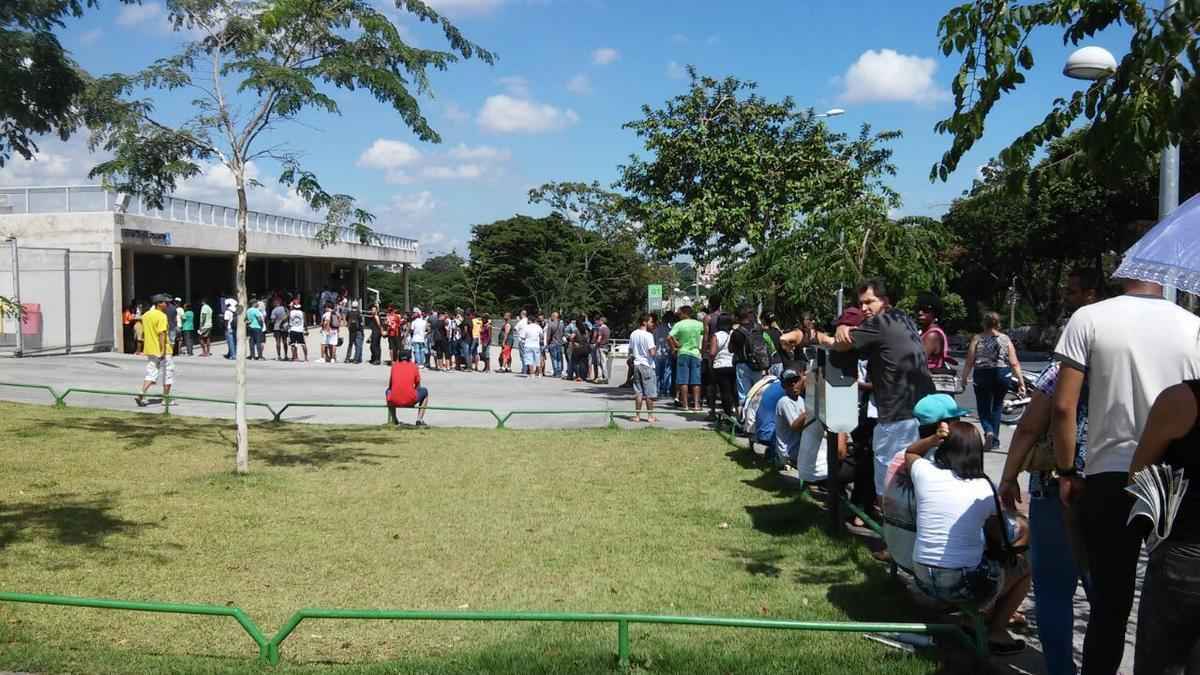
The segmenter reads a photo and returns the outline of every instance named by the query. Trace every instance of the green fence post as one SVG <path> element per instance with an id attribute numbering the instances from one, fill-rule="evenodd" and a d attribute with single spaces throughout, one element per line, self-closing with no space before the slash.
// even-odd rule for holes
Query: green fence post
<path id="1" fill-rule="evenodd" d="M 609 429 L 617 429 L 619 428 L 615 420 L 615 412 L 611 411 L 608 414 L 609 419 L 608 426 Z"/>
<path id="2" fill-rule="evenodd" d="M 630 653 L 630 645 L 629 626 L 628 621 L 618 621 L 618 666 L 623 671 L 627 671 L 631 668 Z"/>

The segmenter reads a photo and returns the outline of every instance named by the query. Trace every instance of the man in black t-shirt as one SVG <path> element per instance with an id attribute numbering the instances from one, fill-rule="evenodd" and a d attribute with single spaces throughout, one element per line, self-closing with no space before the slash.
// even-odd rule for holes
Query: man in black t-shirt
<path id="1" fill-rule="evenodd" d="M 883 495 L 887 468 L 896 453 L 901 452 L 919 438 L 917 422 L 913 415 L 913 408 L 919 399 L 935 391 L 926 361 L 924 348 L 917 327 L 908 315 L 892 306 L 892 293 L 881 279 L 869 279 L 858 287 L 860 308 L 867 318 L 859 327 L 838 326 L 835 337 L 816 332 L 815 342 L 839 351 L 854 351 L 867 360 L 878 413 L 878 422 L 873 432 L 873 447 L 875 455 L 875 485 L 877 494 Z M 803 339 L 789 333 L 788 340 Z"/>

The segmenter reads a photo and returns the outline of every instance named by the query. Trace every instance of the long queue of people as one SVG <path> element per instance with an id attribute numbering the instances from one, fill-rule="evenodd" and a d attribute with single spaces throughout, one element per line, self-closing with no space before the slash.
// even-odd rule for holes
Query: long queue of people
<path id="1" fill-rule="evenodd" d="M 1074 311 L 1058 342 L 1050 365 L 1036 379 L 1030 404 L 1011 441 L 1001 480 L 995 485 L 984 471 L 984 452 L 999 445 L 1000 382 L 1021 371 L 1015 348 L 999 329 L 998 317 L 988 313 L 955 378 L 976 390 L 979 426 L 964 420 L 967 413 L 934 375 L 947 372 L 948 341 L 938 324 L 936 297 L 919 300 L 916 321 L 892 305 L 893 291 L 877 278 L 859 286 L 859 306 L 845 311 L 828 333 L 809 325 L 773 337 L 771 323 L 740 311 L 731 320 L 717 309 L 697 328 L 686 310 L 649 355 L 675 361 L 676 400 L 685 407 L 711 386 L 713 396 L 742 402 L 739 415 L 752 439 L 767 445 L 767 458 L 777 467 L 795 466 L 804 480 L 821 481 L 837 470 L 838 485 L 852 486 L 850 501 L 883 521 L 887 548 L 876 555 L 911 572 L 917 590 L 950 606 L 982 612 L 986 619 L 991 653 L 1009 655 L 1025 648 L 1007 629 L 1024 621 L 1018 610 L 1032 586 L 1038 633 L 1049 674 L 1078 673 L 1073 655 L 1074 595 L 1081 584 L 1090 603 L 1081 664 L 1083 674 L 1118 673 L 1138 578 L 1138 557 L 1147 528 L 1129 519 L 1135 498 L 1124 489 L 1138 470 L 1162 462 L 1189 475 L 1200 470 L 1200 318 L 1165 300 L 1156 284 L 1121 279 L 1123 294 L 1105 300 L 1106 284 L 1097 270 L 1081 269 L 1069 273 L 1065 300 Z M 1200 492 L 1185 493 L 1171 532 L 1149 555 L 1137 621 L 1135 674 L 1198 672 L 1192 654 L 1200 640 L 1200 512 Z M 804 404 L 806 378 L 796 350 L 809 345 L 847 353 L 859 363 L 861 402 L 859 428 L 836 436 L 838 465 L 827 468 L 819 444 L 826 434 Z M 765 369 L 751 352 L 762 337 L 780 347 Z M 731 389 L 724 350 L 733 352 L 735 395 Z M 741 363 L 750 368 L 744 385 L 736 370 Z M 1023 492 L 1016 479 L 1029 472 L 1028 489 Z M 706 345 L 711 363 L 695 350 Z M 1028 517 L 1019 508 L 1027 497 Z"/>
<path id="2" fill-rule="evenodd" d="M 194 310 L 191 303 L 160 293 L 148 303 L 133 303 L 123 311 L 126 352 L 143 356 L 147 344 L 144 314 L 157 306 L 165 314 L 167 344 L 172 355 L 211 356 L 211 340 L 218 331 L 224 334 L 226 360 L 236 358 L 239 331 L 246 331 L 249 360 L 267 360 L 269 339 L 274 338 L 274 360 L 309 362 L 308 335 L 315 330 L 318 350 L 313 361 L 380 365 L 398 362 L 402 351 L 408 351 L 418 368 L 444 371 L 517 372 L 533 377 L 551 376 L 578 381 L 607 382 L 612 333 L 605 316 L 578 314 L 574 320 L 563 320 L 557 310 L 548 316 L 534 311 L 506 312 L 494 319 L 489 313 L 457 308 L 451 311 L 423 311 L 417 306 L 410 312 L 391 305 L 361 307 L 359 302 L 327 288 L 319 294 L 307 312 L 299 293 L 273 292 L 251 299 L 243 310 L 234 298 L 218 297 L 218 313 L 205 297 Z M 493 350 L 498 351 L 497 368 L 491 367 Z"/>

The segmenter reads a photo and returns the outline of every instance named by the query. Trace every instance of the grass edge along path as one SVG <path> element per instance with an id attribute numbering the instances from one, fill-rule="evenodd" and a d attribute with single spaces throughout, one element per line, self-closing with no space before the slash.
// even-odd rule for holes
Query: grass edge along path
<path id="1" fill-rule="evenodd" d="M 192 595 L 176 599 L 153 573 L 157 566 L 186 568 L 193 555 L 155 557 L 155 540 L 206 527 L 213 501 L 305 496 L 326 508 L 338 508 L 345 481 L 389 481 L 436 460 L 413 464 L 426 445 L 505 443 L 482 471 L 468 471 L 467 485 L 445 478 L 444 465 L 411 478 L 427 488 L 421 500 L 433 514 L 447 511 L 426 479 L 437 475 L 461 501 L 481 479 L 489 490 L 499 491 L 515 478 L 530 478 L 521 495 L 534 497 L 532 522 L 557 516 L 542 544 L 569 541 L 543 553 L 568 567 L 541 566 L 550 587 L 572 596 L 565 609 L 646 610 L 657 613 L 831 619 L 873 620 L 911 618 L 903 603 L 880 596 L 881 569 L 865 567 L 853 547 L 822 539 L 814 504 L 776 491 L 711 432 L 607 431 L 538 432 L 440 429 L 423 432 L 265 425 L 254 430 L 261 455 L 249 480 L 222 475 L 229 465 L 220 422 L 175 418 L 166 423 L 146 415 L 0 404 L 0 418 L 14 422 L 0 427 L 0 461 L 13 469 L 0 478 L 3 494 L 20 493 L 26 501 L 0 501 L 0 563 L 5 573 L 3 591 L 131 591 L 110 597 L 194 601 L 213 596 L 243 602 L 236 589 L 180 586 Z M 161 639 L 170 632 L 138 621 L 84 618 L 77 612 L 104 613 L 66 608 L 29 612 L 0 607 L 0 666 L 60 672 L 104 672 L 107 661 L 147 659 L 156 664 L 144 672 L 253 672 L 258 668 L 245 648 L 208 650 L 201 639 L 174 645 Z M 468 644 L 447 649 L 421 642 L 342 655 L 307 644 L 281 666 L 290 672 L 384 672 L 379 661 L 420 672 L 463 672 L 464 661 L 502 670 L 492 659 L 508 653 L 521 664 L 510 672 L 602 672 L 613 669 L 614 626 L 568 629 L 552 625 L 526 630 L 451 629 L 468 635 Z M 884 659 L 894 672 L 929 672 L 934 665 L 924 659 L 904 659 L 863 641 L 832 637 L 800 637 L 793 632 L 634 626 L 633 668 L 675 672 L 795 672 L 806 653 L 822 659 L 822 671 L 843 661 L 848 673 Z M 632 567 L 608 543 L 614 530 L 581 541 L 590 529 L 605 529 L 613 513 L 575 528 L 580 504 L 620 505 L 626 499 L 633 516 L 615 524 L 616 532 L 660 513 L 669 547 L 656 547 L 651 536 L 633 542 Z M 141 511 L 172 492 L 199 511 L 193 524 L 178 509 L 163 515 L 182 522 L 134 532 L 121 529 L 141 521 Z M 519 580 L 504 590 L 520 592 L 479 599 L 480 605 L 513 610 L 559 609 L 545 592 L 526 591 Z M 577 547 L 626 571 L 652 568 L 643 578 L 580 567 L 571 549 Z M 717 548 L 727 555 L 710 558 L 712 541 L 729 537 L 781 545 L 779 551 Z M 108 524 L 84 523 L 77 532 L 65 518 L 97 516 L 77 504 L 102 501 Z M 384 592 L 381 606 L 435 609 L 449 604 L 436 593 L 407 603 L 388 601 Z M 841 609 L 821 600 L 822 591 L 855 592 L 858 600 Z M 665 564 L 693 584 L 680 584 L 652 563 L 656 552 L 677 550 Z M 284 616 L 251 608 L 266 596 L 244 602 L 251 617 L 265 616 L 264 630 L 279 626 Z M 709 504 L 730 492 L 745 502 L 742 517 L 717 524 L 739 500 Z M 193 542 L 176 543 L 206 564 L 225 562 Z M 556 444 L 544 449 L 547 439 L 583 453 L 564 462 Z M 115 486 L 133 482 L 145 495 L 116 494 Z M 563 467 L 577 469 L 564 489 L 556 474 Z M 103 476 L 124 462 L 135 476 Z M 104 558 L 110 572 L 97 578 L 94 557 Z M 469 511 L 476 517 L 499 504 L 486 501 Z M 321 607 L 357 607 L 363 602 L 322 602 Z M 401 472 L 389 472 L 389 461 L 410 460 Z M 154 634 L 143 641 L 128 629 L 139 626 Z M 91 565 L 89 573 L 73 579 L 70 571 Z M 171 440 L 188 440 L 186 457 Z M 625 493 L 612 496 L 613 487 L 630 482 Z M 601 594 L 585 587 L 598 576 Z M 302 597 L 307 585 L 286 586 Z M 327 659 L 360 663 L 320 665 Z M 33 570 L 48 561 L 57 569 Z M 356 644 L 362 631 L 347 631 Z M 226 521 L 237 511 L 217 513 Z"/>

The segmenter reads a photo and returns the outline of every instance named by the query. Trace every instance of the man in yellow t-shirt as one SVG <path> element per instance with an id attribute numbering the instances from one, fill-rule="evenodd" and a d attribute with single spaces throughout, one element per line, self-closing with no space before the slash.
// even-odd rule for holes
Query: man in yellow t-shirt
<path id="1" fill-rule="evenodd" d="M 153 297 L 154 307 L 142 315 L 143 337 L 143 352 L 147 358 L 146 370 L 141 394 L 134 398 L 139 407 L 146 406 L 144 396 L 148 389 L 158 381 L 161 373 L 163 380 L 164 405 L 174 382 L 174 367 L 171 344 L 168 338 L 169 325 L 165 310 L 169 297 L 161 294 Z"/>

